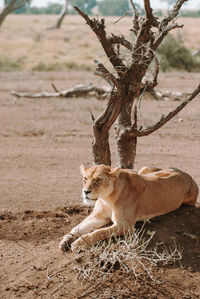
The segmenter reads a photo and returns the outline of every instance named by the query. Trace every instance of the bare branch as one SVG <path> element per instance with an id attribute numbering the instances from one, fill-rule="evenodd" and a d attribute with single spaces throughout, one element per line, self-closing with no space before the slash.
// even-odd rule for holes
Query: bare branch
<path id="1" fill-rule="evenodd" d="M 132 51 L 133 45 L 132 47 L 132 43 L 125 39 L 125 37 L 123 35 L 119 36 L 112 34 L 111 37 L 108 38 L 111 43 L 114 44 L 120 44 L 125 47 L 129 50 Z"/>
<path id="2" fill-rule="evenodd" d="M 180 25 L 176 23 L 172 24 L 163 29 L 155 40 L 155 42 L 153 44 L 152 49 L 155 50 L 156 50 L 163 40 L 168 33 L 172 30 L 178 28 L 182 28 L 183 26 L 184 25 Z"/>
<path id="3" fill-rule="evenodd" d="M 59 93 L 59 91 L 56 87 L 54 83 L 53 82 L 51 83 L 53 90 L 57 93 Z"/>
<path id="4" fill-rule="evenodd" d="M 163 40 L 166 35 L 172 30 L 176 28 L 182 28 L 183 26 L 184 25 L 179 25 L 176 23 L 168 24 L 171 22 L 176 18 L 184 2 L 189 1 L 187 0 L 177 0 L 173 8 L 169 13 L 168 16 L 164 18 L 160 24 L 159 29 L 159 33 L 156 38 L 152 48 L 154 50 L 158 49 L 157 48 Z"/>
<path id="5" fill-rule="evenodd" d="M 133 11 L 131 10 L 127 11 L 118 19 L 118 20 L 114 22 L 114 24 L 118 23 L 120 20 L 126 16 L 131 12 Z"/>
<path id="6" fill-rule="evenodd" d="M 134 2 L 132 1 L 134 0 L 130 0 L 130 3 L 132 7 L 134 15 L 133 26 L 133 31 L 136 36 L 137 34 L 137 33 L 140 27 L 139 24 L 139 13 L 135 6 Z"/>
<path id="7" fill-rule="evenodd" d="M 113 88 L 113 82 L 108 78 L 104 75 L 104 73 L 97 71 L 96 70 L 94 74 L 97 76 L 98 76 L 102 78 Z"/>
<path id="8" fill-rule="evenodd" d="M 120 85 L 117 79 L 116 77 L 115 79 L 115 76 L 107 70 L 103 64 L 95 60 L 94 62 L 96 63 L 98 67 L 97 66 L 97 71 L 99 71 L 103 73 L 108 79 L 112 81 L 115 86 L 116 86 L 119 90 L 121 86 Z"/>
<path id="9" fill-rule="evenodd" d="M 155 62 L 154 77 L 152 83 L 150 86 L 151 90 L 153 88 L 158 84 L 157 79 L 159 73 L 160 67 L 159 60 L 155 52 Z M 148 92 L 148 87 L 147 90 Z"/>
<path id="10" fill-rule="evenodd" d="M 134 15 L 138 14 L 138 12 L 134 3 L 133 0 L 130 0 L 130 3 L 132 7 Z"/>
<path id="11" fill-rule="evenodd" d="M 178 0 L 173 7 L 173 9 L 169 12 L 168 16 L 164 18 L 160 24 L 159 30 L 160 29 L 161 31 L 163 27 L 167 26 L 170 22 L 176 18 L 181 8 L 185 1 L 186 2 L 189 0 Z"/>
<path id="12" fill-rule="evenodd" d="M 142 136 L 146 136 L 154 132 L 160 128 L 170 120 L 176 115 L 189 103 L 195 98 L 198 93 L 200 93 L 200 83 L 197 88 L 193 91 L 189 98 L 184 101 L 176 108 L 168 114 L 166 116 L 162 116 L 160 120 L 155 124 L 143 130 L 137 131 L 136 129 L 133 133 L 133 136 L 141 137 Z"/>
<path id="13" fill-rule="evenodd" d="M 90 109 L 90 113 L 93 123 L 95 122 L 95 118 L 91 110 Z"/>
<path id="14" fill-rule="evenodd" d="M 157 27 L 161 24 L 158 22 L 158 18 L 153 15 L 153 11 L 151 7 L 150 2 L 149 0 L 144 0 L 145 15 L 146 15 L 147 24 L 155 27 Z"/>
<path id="15" fill-rule="evenodd" d="M 98 19 L 91 19 L 83 12 L 76 6 L 74 6 L 74 9 L 84 18 L 86 22 L 90 27 L 94 33 L 95 33 L 99 40 L 109 60 L 117 72 L 120 77 L 125 70 L 126 70 L 126 66 L 124 65 L 122 60 L 119 57 L 115 51 L 115 50 L 112 44 L 108 38 L 107 38 L 105 30 L 105 20 L 103 19 L 101 19 L 101 21 L 96 20 Z"/>
<path id="16" fill-rule="evenodd" d="M 156 54 L 157 53 L 154 53 L 155 57 L 155 63 L 154 76 L 152 82 L 146 82 L 146 90 L 144 91 L 152 91 L 153 88 L 158 85 L 157 79 L 159 72 L 160 66 L 158 58 Z"/>
<path id="17" fill-rule="evenodd" d="M 133 73 L 135 68 L 136 70 L 136 64 L 138 68 L 139 66 L 139 70 L 138 70 L 141 75 L 141 80 L 145 74 L 149 64 L 150 64 L 154 56 L 152 52 L 148 50 L 152 48 L 152 44 L 154 39 L 154 33 L 151 29 L 153 28 L 151 27 L 157 27 L 159 26 L 159 22 L 158 22 L 156 17 L 154 16 L 153 15 L 149 0 L 144 0 L 144 1 L 146 16 L 145 18 L 143 17 L 140 22 L 140 29 L 139 29 L 135 43 L 133 47 L 132 58 L 132 64 L 128 71 L 127 72 L 124 77 L 125 80 L 127 80 L 127 75 L 128 77 L 132 71 Z"/>
<path id="18" fill-rule="evenodd" d="M 145 0 L 144 3 L 145 12 L 146 16 L 146 19 L 151 20 L 153 20 L 153 16 L 152 11 L 153 11 L 150 5 L 150 1 L 149 0 Z"/>
<path id="19" fill-rule="evenodd" d="M 105 130 L 108 132 L 111 127 L 117 118 L 122 107 L 123 103 L 122 101 L 118 101 L 119 98 L 117 94 L 113 92 L 110 97 L 108 101 L 107 106 L 103 113 L 96 119 L 95 123 L 96 127 L 100 130 L 104 129 Z"/>

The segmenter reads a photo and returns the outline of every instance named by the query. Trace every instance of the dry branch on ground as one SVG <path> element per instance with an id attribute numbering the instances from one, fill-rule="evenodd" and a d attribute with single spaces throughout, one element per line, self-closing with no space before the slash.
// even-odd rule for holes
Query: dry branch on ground
<path id="1" fill-rule="evenodd" d="M 92 96 L 96 96 L 102 98 L 104 98 L 110 93 L 111 89 L 109 86 L 98 87 L 94 86 L 91 84 L 83 85 L 85 84 L 80 84 L 73 87 L 68 90 L 58 91 L 54 84 L 52 84 L 52 86 L 55 92 L 48 92 L 30 93 L 22 92 L 24 93 L 13 91 L 12 90 L 11 94 L 17 97 L 22 98 L 20 97 L 33 98 L 64 98 L 75 97 Z"/>
<path id="2" fill-rule="evenodd" d="M 102 100 L 108 98 L 110 95 L 112 90 L 112 86 L 110 85 L 99 87 L 94 86 L 92 83 L 88 84 L 79 84 L 67 90 L 64 90 L 60 91 L 56 88 L 54 84 L 52 82 L 52 86 L 55 92 L 46 92 L 48 91 L 42 92 L 33 93 L 27 92 L 22 92 L 12 91 L 11 94 L 19 98 L 59 98 L 82 97 L 95 97 L 98 99 Z M 189 97 L 189 93 L 173 92 L 168 91 L 168 90 L 163 91 L 152 89 L 154 90 L 149 91 L 149 92 L 144 90 L 145 93 L 151 98 L 157 100 L 166 100 L 179 101 L 185 99 L 188 95 Z"/>

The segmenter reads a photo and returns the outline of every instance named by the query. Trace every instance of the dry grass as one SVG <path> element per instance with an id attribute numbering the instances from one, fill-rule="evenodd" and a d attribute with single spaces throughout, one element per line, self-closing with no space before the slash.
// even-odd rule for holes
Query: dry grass
<path id="1" fill-rule="evenodd" d="M 145 279 L 149 279 L 156 284 L 160 284 L 164 281 L 159 281 L 154 275 L 155 267 L 161 266 L 172 265 L 181 260 L 182 256 L 182 252 L 177 246 L 174 239 L 174 248 L 167 248 L 164 243 L 159 243 L 153 249 L 150 244 L 156 232 L 145 231 L 143 224 L 142 228 L 132 233 L 131 232 L 123 237 L 113 237 L 106 241 L 101 242 L 89 249 L 83 249 L 74 257 L 74 270 L 77 274 L 77 279 L 88 282 L 92 285 L 86 293 L 100 290 L 97 295 L 103 297 L 96 297 L 99 298 L 109 298 L 114 295 L 120 298 L 129 294 L 129 284 L 126 284 L 127 280 L 137 283 L 139 283 Z M 119 285 L 117 290 L 113 290 L 111 286 L 116 279 Z"/>
<path id="2" fill-rule="evenodd" d="M 45 29 L 55 23 L 57 16 L 37 15 L 39 16 L 9 15 L 1 29 L 0 40 L 0 56 L 4 58 L 4 66 L 0 61 L 0 68 L 4 70 L 13 70 L 13 64 L 19 70 L 34 70 L 45 71 L 73 69 L 76 70 L 94 70 L 95 66 L 93 60 L 96 59 L 105 63 L 105 56 L 96 38 L 91 30 L 79 16 L 67 16 L 61 29 L 49 31 Z M 200 41 L 200 37 L 198 33 L 200 24 L 200 18 L 181 18 L 178 22 L 185 25 L 183 29 L 175 30 L 172 34 L 181 34 L 185 43 L 189 48 L 194 49 L 198 48 Z M 109 17 L 105 19 L 108 26 L 108 32 L 112 32 L 116 34 L 122 34 L 130 38 L 129 29 L 131 25 L 131 18 L 125 17 L 119 23 L 113 24 L 117 17 Z"/>

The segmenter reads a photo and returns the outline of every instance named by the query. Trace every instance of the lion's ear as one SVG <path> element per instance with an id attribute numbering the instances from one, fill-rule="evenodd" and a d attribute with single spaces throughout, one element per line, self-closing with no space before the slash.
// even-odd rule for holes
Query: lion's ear
<path id="1" fill-rule="evenodd" d="M 80 171 L 82 175 L 84 175 L 87 169 L 83 164 L 81 165 L 80 166 Z"/>
<path id="2" fill-rule="evenodd" d="M 113 177 L 118 177 L 121 171 L 121 168 L 119 167 L 115 167 L 117 168 L 112 168 L 111 171 L 107 172 L 107 174 Z"/>

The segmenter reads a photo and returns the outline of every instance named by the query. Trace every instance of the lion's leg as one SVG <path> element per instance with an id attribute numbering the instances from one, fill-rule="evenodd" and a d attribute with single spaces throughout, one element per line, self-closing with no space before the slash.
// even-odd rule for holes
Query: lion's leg
<path id="1" fill-rule="evenodd" d="M 81 236 L 85 234 L 87 234 L 107 224 L 111 221 L 108 217 L 104 217 L 98 214 L 93 213 L 90 215 L 85 219 L 78 225 L 71 230 L 70 233 L 66 234 L 61 241 L 59 245 L 59 249 L 64 252 L 69 250 L 71 243 L 76 239 Z"/>
<path id="2" fill-rule="evenodd" d="M 139 175 L 142 175 L 154 172 L 162 170 L 160 168 L 152 167 L 147 167 L 145 166 L 141 168 L 138 172 Z"/>
<path id="3" fill-rule="evenodd" d="M 96 230 L 90 233 L 84 235 L 80 237 L 74 242 L 73 241 L 71 248 L 73 249 L 71 250 L 76 250 L 78 248 L 83 247 L 85 248 L 90 247 L 96 243 L 102 240 L 107 239 L 113 236 L 118 236 L 123 235 L 134 229 L 134 226 L 131 226 L 127 224 L 129 223 L 123 224 L 116 223 L 109 227 L 103 228 L 101 228 Z"/>
<path id="4" fill-rule="evenodd" d="M 126 208 L 126 203 L 124 207 L 119 201 L 114 204 L 113 206 L 112 213 L 112 220 L 113 224 L 110 226 L 102 228 L 100 228 L 94 231 L 87 234 L 85 234 L 80 237 L 74 242 L 73 242 L 71 247 L 73 251 L 74 250 L 80 247 L 85 247 L 85 248 L 89 247 L 102 240 L 107 239 L 113 236 L 118 236 L 123 235 L 129 232 L 134 230 L 134 227 L 136 220 L 137 205 L 132 205 L 131 210 Z"/>

